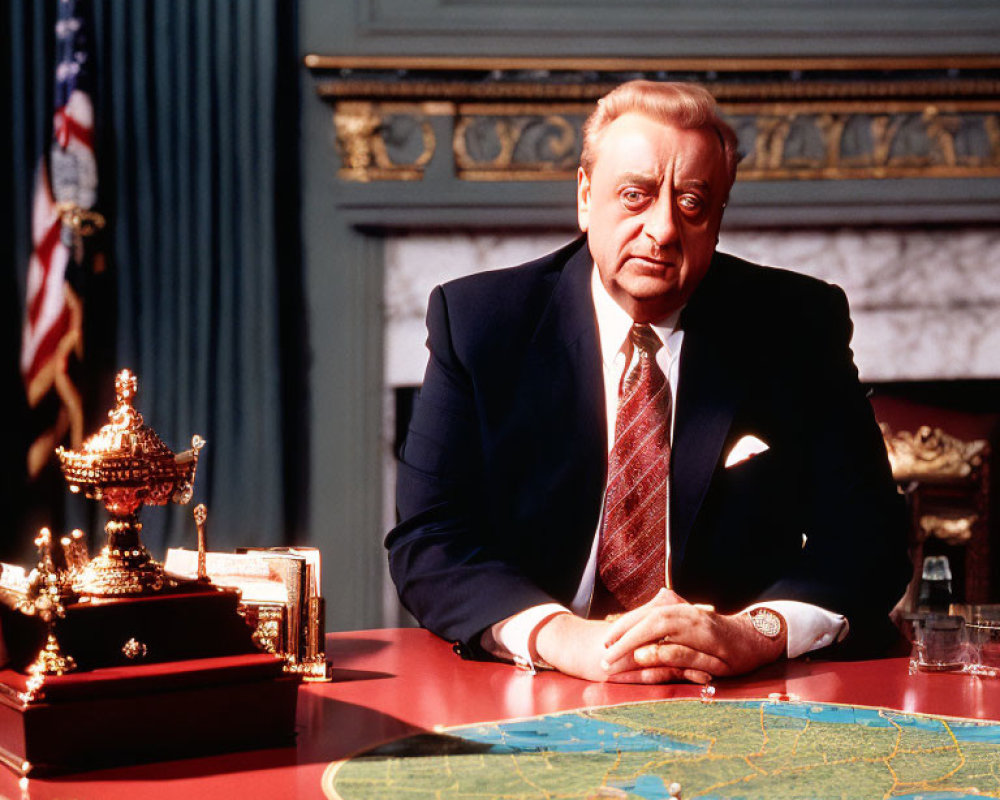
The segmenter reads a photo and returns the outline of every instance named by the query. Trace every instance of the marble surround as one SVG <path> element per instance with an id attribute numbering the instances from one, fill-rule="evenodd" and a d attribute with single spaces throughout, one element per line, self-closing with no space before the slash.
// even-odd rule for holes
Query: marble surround
<path id="1" fill-rule="evenodd" d="M 849 296 L 855 328 L 853 346 L 861 377 L 867 381 L 979 378 L 1000 378 L 1000 227 L 945 229 L 825 229 L 786 231 L 736 231 L 722 234 L 720 249 L 759 263 L 784 266 L 840 285 Z M 557 248 L 575 234 L 571 230 L 542 234 L 484 234 L 464 232 L 445 234 L 408 234 L 390 237 L 386 242 L 385 312 L 386 318 L 385 383 L 389 387 L 420 384 L 426 362 L 424 315 L 428 295 L 436 284 L 462 275 L 517 264 Z"/>

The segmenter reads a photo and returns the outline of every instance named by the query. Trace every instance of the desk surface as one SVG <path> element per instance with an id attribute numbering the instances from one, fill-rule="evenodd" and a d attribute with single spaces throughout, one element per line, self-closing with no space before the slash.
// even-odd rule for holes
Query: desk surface
<path id="1" fill-rule="evenodd" d="M 431 728 L 528 716 L 589 706 L 668 698 L 698 697 L 700 688 L 683 684 L 649 687 L 589 683 L 553 673 L 543 673 L 533 678 L 506 665 L 463 661 L 452 653 L 450 646 L 423 630 L 397 629 L 328 634 L 327 654 L 335 666 L 333 683 L 304 685 L 299 693 L 297 746 L 96 771 L 50 780 L 31 779 L 24 787 L 5 769 L 0 776 L 0 797 L 15 800 L 116 800 L 120 798 L 235 798 L 279 800 L 286 798 L 322 798 L 321 777 L 328 764 L 374 744 Z M 775 692 L 797 695 L 804 700 L 848 703 L 935 714 L 1000 720 L 1000 681 L 959 675 L 908 674 L 908 660 L 900 658 L 858 662 L 797 661 L 772 665 L 747 677 L 717 682 L 717 699 L 760 698 Z"/>

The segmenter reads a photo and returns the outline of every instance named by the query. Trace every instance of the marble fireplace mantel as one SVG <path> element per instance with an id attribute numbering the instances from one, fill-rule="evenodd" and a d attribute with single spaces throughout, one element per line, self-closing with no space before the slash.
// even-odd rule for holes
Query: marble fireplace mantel
<path id="1" fill-rule="evenodd" d="M 760 263 L 788 267 L 840 285 L 848 295 L 855 325 L 853 348 L 862 379 L 871 382 L 969 378 L 1000 379 L 1000 227 L 939 229 L 833 229 L 732 231 L 721 236 L 720 249 Z M 424 315 L 428 295 L 435 284 L 473 272 L 520 263 L 557 247 L 575 234 L 569 231 L 515 235 L 463 232 L 395 235 L 387 240 L 385 255 L 385 381 L 387 386 L 418 385 L 426 362 Z"/>

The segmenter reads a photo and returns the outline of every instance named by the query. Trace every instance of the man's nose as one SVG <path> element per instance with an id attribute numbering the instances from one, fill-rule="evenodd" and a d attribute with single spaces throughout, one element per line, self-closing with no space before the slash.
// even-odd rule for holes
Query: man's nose
<path id="1" fill-rule="evenodd" d="M 655 243 L 661 247 L 675 242 L 678 237 L 678 231 L 676 215 L 677 211 L 671 197 L 662 198 L 649 209 L 644 228 L 646 234 Z"/>

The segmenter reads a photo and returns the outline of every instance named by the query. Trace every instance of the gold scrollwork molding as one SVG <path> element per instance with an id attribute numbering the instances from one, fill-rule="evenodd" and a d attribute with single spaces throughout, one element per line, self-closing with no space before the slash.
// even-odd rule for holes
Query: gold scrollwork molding
<path id="1" fill-rule="evenodd" d="M 709 88 L 738 132 L 745 157 L 740 169 L 741 180 L 929 178 L 976 178 L 1000 176 L 1000 59 L 991 57 L 939 59 L 779 59 L 697 60 L 421 58 L 341 58 L 310 55 L 305 63 L 317 76 L 317 94 L 333 106 L 338 148 L 342 157 L 341 177 L 348 181 L 421 180 L 431 158 L 448 159 L 455 178 L 472 181 L 571 180 L 575 174 L 583 121 L 596 99 L 622 81 L 639 75 L 658 80 L 697 80 Z"/>
<path id="2" fill-rule="evenodd" d="M 919 517 L 918 524 L 918 537 L 921 542 L 929 538 L 935 538 L 954 546 L 967 544 L 972 539 L 975 526 L 979 519 L 979 515 L 973 514 L 944 515 L 934 514 L 924 514 Z"/>
<path id="3" fill-rule="evenodd" d="M 874 107 L 864 102 L 837 107 L 834 103 L 825 109 L 761 107 L 747 115 L 747 109 L 730 110 L 730 117 L 738 129 L 752 128 L 752 133 L 740 139 L 753 142 L 740 168 L 741 180 L 804 178 L 981 177 L 1000 174 L 1000 113 L 995 109 L 989 111 L 896 103 Z"/>
<path id="4" fill-rule="evenodd" d="M 579 154 L 580 137 L 579 126 L 583 118 L 583 110 L 579 111 L 579 121 L 563 112 L 542 114 L 516 107 L 499 110 L 507 113 L 498 113 L 493 109 L 460 107 L 454 130 L 453 147 L 456 172 L 459 178 L 467 180 L 545 180 L 564 179 L 575 175 Z"/>
<path id="5" fill-rule="evenodd" d="M 982 467 L 988 444 L 985 440 L 964 441 L 945 433 L 940 429 L 922 425 L 915 433 L 906 431 L 892 432 L 883 422 L 881 427 L 894 477 L 899 481 L 927 478 L 967 479 Z"/>
<path id="6" fill-rule="evenodd" d="M 334 112 L 334 124 L 337 145 L 342 161 L 339 176 L 346 180 L 360 182 L 392 180 L 419 181 L 436 148 L 436 137 L 427 119 L 427 111 L 419 106 L 362 102 L 344 102 L 337 105 Z M 393 124 L 398 117 L 407 120 L 410 130 L 403 135 L 394 132 Z M 417 146 L 415 156 L 410 145 L 415 139 Z M 408 154 L 404 154 L 407 147 L 412 151 Z M 400 150 L 402 155 L 391 150 Z"/>

